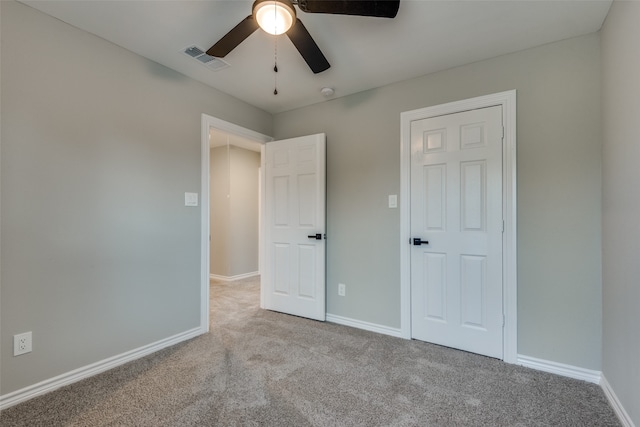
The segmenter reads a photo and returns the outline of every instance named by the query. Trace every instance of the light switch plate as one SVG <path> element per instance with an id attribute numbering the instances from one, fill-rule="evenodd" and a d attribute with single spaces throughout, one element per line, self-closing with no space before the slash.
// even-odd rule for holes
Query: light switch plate
<path id="1" fill-rule="evenodd" d="M 388 198 L 388 207 L 391 208 L 397 208 L 397 195 L 389 195 Z"/>
<path id="2" fill-rule="evenodd" d="M 185 206 L 198 206 L 198 193 L 193 193 L 185 192 Z"/>

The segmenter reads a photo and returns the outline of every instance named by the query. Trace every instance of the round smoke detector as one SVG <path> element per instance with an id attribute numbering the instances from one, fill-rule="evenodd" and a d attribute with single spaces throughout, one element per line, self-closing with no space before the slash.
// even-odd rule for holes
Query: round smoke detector
<path id="1" fill-rule="evenodd" d="M 335 92 L 333 88 L 327 87 L 323 87 L 321 90 L 321 94 L 326 98 L 333 96 Z"/>

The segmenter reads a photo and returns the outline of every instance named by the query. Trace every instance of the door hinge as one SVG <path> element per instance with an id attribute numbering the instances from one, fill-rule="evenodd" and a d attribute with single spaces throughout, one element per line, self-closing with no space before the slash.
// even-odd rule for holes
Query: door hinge
<path id="1" fill-rule="evenodd" d="M 505 229 L 505 222 L 506 221 L 502 220 L 501 225 L 501 232 L 504 233 Z"/>
<path id="2" fill-rule="evenodd" d="M 501 326 L 504 327 L 506 322 L 505 316 L 506 315 L 502 314 L 501 319 Z"/>
<path id="3" fill-rule="evenodd" d="M 505 135 L 505 128 L 506 127 L 502 126 L 502 139 L 504 139 Z"/>

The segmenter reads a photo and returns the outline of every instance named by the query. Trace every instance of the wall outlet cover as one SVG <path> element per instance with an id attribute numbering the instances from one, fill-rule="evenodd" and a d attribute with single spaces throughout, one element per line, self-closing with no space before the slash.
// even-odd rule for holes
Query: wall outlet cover
<path id="1" fill-rule="evenodd" d="M 342 283 L 339 283 L 338 286 L 338 295 L 341 296 L 345 296 L 346 294 L 346 285 Z"/>
<path id="2" fill-rule="evenodd" d="M 31 352 L 32 350 L 32 332 L 27 332 L 20 334 L 14 335 L 14 356 L 16 356 Z"/>

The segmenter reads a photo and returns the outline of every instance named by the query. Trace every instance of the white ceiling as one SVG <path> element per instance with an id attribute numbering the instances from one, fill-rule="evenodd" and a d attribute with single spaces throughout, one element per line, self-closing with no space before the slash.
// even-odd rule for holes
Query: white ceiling
<path id="1" fill-rule="evenodd" d="M 146 0 L 142 1 L 88 0 L 40 1 L 22 0 L 27 4 L 57 18 L 272 113 L 276 113 L 324 101 L 320 91 L 321 87 L 333 87 L 339 97 L 449 68 L 600 30 L 612 0 L 546 0 L 525 1 L 515 0 L 484 0 L 458 1 L 402 0 L 396 19 L 297 13 L 331 64 L 328 71 L 314 75 L 285 35 L 276 38 L 258 30 L 224 58 L 232 66 L 219 71 L 213 71 L 182 53 L 187 46 L 195 45 L 206 50 L 251 12 L 252 1 L 240 0 Z M 276 75 L 273 71 L 275 43 L 278 61 L 277 85 L 278 95 L 273 94 Z"/>

